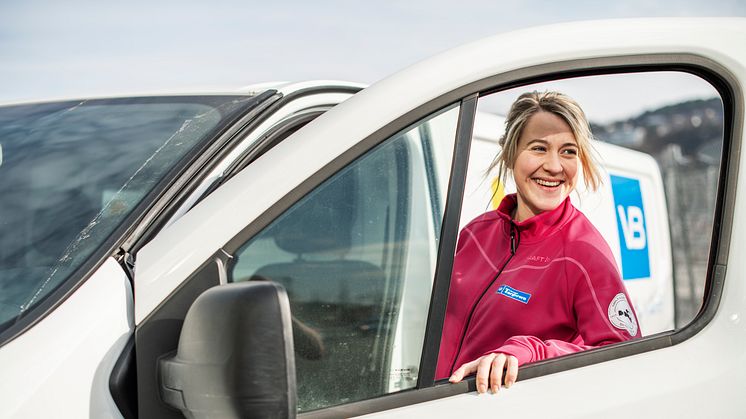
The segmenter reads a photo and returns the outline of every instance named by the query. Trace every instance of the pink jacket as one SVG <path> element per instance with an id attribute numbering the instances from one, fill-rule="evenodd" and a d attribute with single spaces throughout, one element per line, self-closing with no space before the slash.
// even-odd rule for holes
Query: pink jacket
<path id="1" fill-rule="evenodd" d="M 488 353 L 500 352 L 516 356 L 520 365 L 641 336 L 634 312 L 611 251 L 601 235 L 584 215 L 572 205 L 568 198 L 554 210 L 545 212 L 522 222 L 513 222 L 510 215 L 516 204 L 516 195 L 507 195 L 497 210 L 483 214 L 471 222 L 461 231 L 455 258 L 436 374 L 437 379 L 449 377 L 453 370 Z"/>

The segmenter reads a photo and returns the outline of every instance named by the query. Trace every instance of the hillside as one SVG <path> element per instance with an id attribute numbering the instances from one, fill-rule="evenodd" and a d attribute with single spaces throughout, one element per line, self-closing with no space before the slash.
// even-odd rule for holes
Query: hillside
<path id="1" fill-rule="evenodd" d="M 719 160 L 720 146 L 713 147 L 713 141 L 720 143 L 723 135 L 723 107 L 719 97 L 702 100 L 693 100 L 672 105 L 645 112 L 633 118 L 604 125 L 590 124 L 594 134 L 599 140 L 643 151 L 652 155 L 660 155 L 670 144 L 677 144 L 684 157 L 695 160 Z"/>

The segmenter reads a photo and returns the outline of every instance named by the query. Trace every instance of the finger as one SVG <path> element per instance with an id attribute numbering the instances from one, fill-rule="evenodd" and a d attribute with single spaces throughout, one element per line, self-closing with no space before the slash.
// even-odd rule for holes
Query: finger
<path id="1" fill-rule="evenodd" d="M 463 371 L 466 366 L 466 364 L 464 364 L 453 372 L 449 379 L 450 382 L 455 383 L 460 382 L 463 377 Z"/>
<path id="2" fill-rule="evenodd" d="M 488 380 L 491 367 L 492 361 L 496 356 L 495 354 L 489 354 L 479 358 L 478 362 L 476 380 L 477 389 L 478 393 L 486 393 L 488 386 Z"/>
<path id="3" fill-rule="evenodd" d="M 505 378 L 505 387 L 509 388 L 516 382 L 518 373 L 518 361 L 516 357 L 512 356 L 507 356 L 507 370 Z"/>
<path id="4" fill-rule="evenodd" d="M 501 385 L 502 380 L 502 376 L 505 364 L 506 359 L 506 355 L 502 353 L 496 355 L 491 364 L 490 380 L 490 384 L 493 394 L 497 393 Z"/>
<path id="5" fill-rule="evenodd" d="M 475 360 L 464 364 L 456 370 L 454 371 L 452 375 L 448 380 L 453 383 L 457 383 L 461 381 L 463 377 L 472 373 L 476 371 L 477 365 L 479 360 Z"/>

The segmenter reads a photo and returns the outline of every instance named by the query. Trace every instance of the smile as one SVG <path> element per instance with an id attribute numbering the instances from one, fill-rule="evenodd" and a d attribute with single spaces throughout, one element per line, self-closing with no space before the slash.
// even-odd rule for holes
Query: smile
<path id="1" fill-rule="evenodd" d="M 541 179 L 536 178 L 532 178 L 532 180 L 542 186 L 549 187 L 555 187 L 560 185 L 564 181 L 558 181 L 560 180 L 554 181 L 549 181 Z"/>

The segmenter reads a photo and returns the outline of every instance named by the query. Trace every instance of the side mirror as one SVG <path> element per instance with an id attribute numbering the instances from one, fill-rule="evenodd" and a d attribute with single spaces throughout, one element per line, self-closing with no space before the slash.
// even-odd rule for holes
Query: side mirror
<path id="1" fill-rule="evenodd" d="M 186 316 L 175 356 L 160 360 L 159 369 L 161 395 L 167 404 L 182 411 L 187 418 L 219 417 L 224 418 L 294 418 L 296 414 L 296 385 L 291 316 L 287 294 L 283 286 L 270 282 L 242 282 L 213 287 L 202 294 L 194 301 Z"/>

